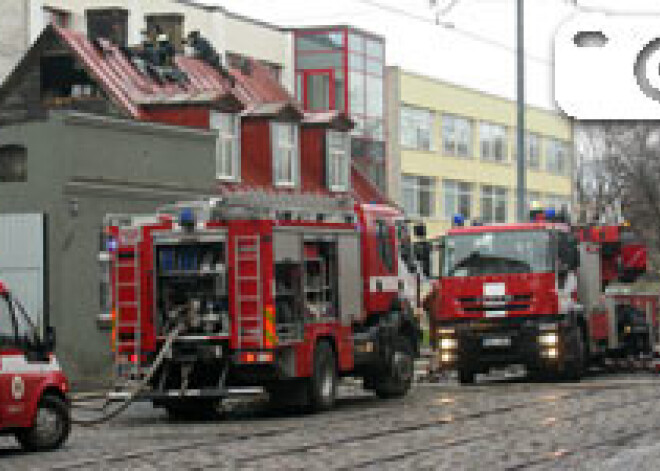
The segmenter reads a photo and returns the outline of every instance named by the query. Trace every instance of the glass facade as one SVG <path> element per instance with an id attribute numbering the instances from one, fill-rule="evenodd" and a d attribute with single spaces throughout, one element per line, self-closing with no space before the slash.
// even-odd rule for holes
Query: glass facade
<path id="1" fill-rule="evenodd" d="M 385 190 L 385 93 L 384 79 L 385 47 L 384 40 L 344 27 L 316 30 L 299 30 L 295 32 L 296 96 L 307 111 L 323 111 L 334 110 L 345 111 L 356 124 L 352 134 L 351 151 L 353 161 L 380 189 Z"/>

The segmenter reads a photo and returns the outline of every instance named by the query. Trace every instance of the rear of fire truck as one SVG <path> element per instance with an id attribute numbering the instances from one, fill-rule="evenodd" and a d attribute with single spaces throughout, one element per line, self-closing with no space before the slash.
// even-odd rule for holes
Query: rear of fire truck
<path id="1" fill-rule="evenodd" d="M 401 285 L 398 271 L 397 212 L 386 207 L 355 208 L 353 203 L 321 198 L 287 197 L 279 203 L 273 196 L 238 195 L 222 201 L 183 203 L 148 218 L 111 218 L 107 237 L 111 251 L 116 363 L 119 377 L 129 382 L 150 381 L 139 397 L 165 409 L 173 416 L 207 416 L 213 413 L 223 397 L 252 388 L 266 389 L 273 402 L 303 405 L 315 411 L 333 407 L 339 377 L 351 375 L 364 378 L 366 386 L 385 398 L 406 394 L 412 381 L 414 356 L 419 352 L 419 326 L 400 295 Z M 161 364 L 154 364 L 164 348 L 170 348 Z"/>
<path id="2" fill-rule="evenodd" d="M 454 228 L 443 240 L 441 254 L 442 271 L 439 286 L 440 293 L 436 319 L 438 358 L 442 369 L 458 369 L 460 383 L 474 383 L 476 373 L 484 373 L 494 367 L 522 364 L 531 372 L 560 374 L 577 380 L 581 377 L 586 359 L 587 327 L 582 306 L 577 302 L 579 257 L 577 242 L 567 224 L 536 223 Z"/>

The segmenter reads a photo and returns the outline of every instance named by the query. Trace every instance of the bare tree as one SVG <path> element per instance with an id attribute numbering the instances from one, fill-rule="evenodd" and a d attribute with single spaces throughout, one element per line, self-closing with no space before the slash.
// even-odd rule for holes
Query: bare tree
<path id="1" fill-rule="evenodd" d="M 599 170 L 602 181 L 598 186 L 597 196 L 602 197 L 601 203 L 618 204 L 625 219 L 630 222 L 632 229 L 647 245 L 651 264 L 656 270 L 660 267 L 660 126 L 656 123 L 646 122 L 633 124 L 611 123 L 593 125 L 593 136 L 597 136 L 597 146 L 599 150 Z"/>

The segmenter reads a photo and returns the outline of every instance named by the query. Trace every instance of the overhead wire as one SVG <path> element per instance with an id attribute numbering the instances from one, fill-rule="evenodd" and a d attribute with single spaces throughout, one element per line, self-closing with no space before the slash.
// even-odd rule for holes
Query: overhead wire
<path id="1" fill-rule="evenodd" d="M 380 9 L 380 10 L 428 24 L 442 26 L 447 32 L 453 32 L 468 38 L 474 41 L 489 45 L 504 50 L 513 54 L 517 54 L 517 50 L 505 43 L 500 42 L 466 29 L 460 28 L 453 24 L 439 23 L 430 18 L 390 5 L 384 4 L 374 0 L 354 0 L 354 1 Z M 552 66 L 552 62 L 543 58 L 529 54 L 525 54 L 527 59 L 547 66 Z"/>

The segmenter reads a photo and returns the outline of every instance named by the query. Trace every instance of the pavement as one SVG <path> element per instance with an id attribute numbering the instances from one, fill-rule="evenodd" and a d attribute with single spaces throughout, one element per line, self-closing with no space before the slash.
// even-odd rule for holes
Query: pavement
<path id="1" fill-rule="evenodd" d="M 529 470 L 654 470 L 660 467 L 660 378 L 646 373 L 593 376 L 579 383 L 527 383 L 524 378 L 501 374 L 481 379 L 476 386 L 462 387 L 452 380 L 417 384 L 405 399 L 382 401 L 365 392 L 354 382 L 342 384 L 338 406 L 331 412 L 309 415 L 296 411 L 271 411 L 261 399 L 230 402 L 224 415 L 218 420 L 190 422 L 171 422 L 163 411 L 146 404 L 135 404 L 123 415 L 111 422 L 95 428 L 75 428 L 65 447 L 57 452 L 41 454 L 24 454 L 10 437 L 0 438 L 0 470 L 81 469 L 163 470 L 176 469 L 319 469 L 346 470 L 350 469 Z"/>

